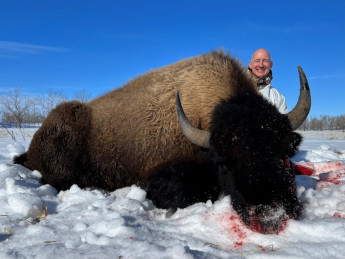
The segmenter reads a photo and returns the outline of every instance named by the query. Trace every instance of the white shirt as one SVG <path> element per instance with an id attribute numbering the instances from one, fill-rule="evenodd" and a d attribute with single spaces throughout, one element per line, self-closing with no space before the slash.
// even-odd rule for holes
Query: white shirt
<path id="1" fill-rule="evenodd" d="M 288 113 L 287 105 L 286 104 L 285 97 L 278 92 L 271 84 L 268 84 L 268 85 L 260 89 L 259 91 L 265 99 L 266 99 L 271 103 L 276 106 L 280 113 L 284 114 Z"/>

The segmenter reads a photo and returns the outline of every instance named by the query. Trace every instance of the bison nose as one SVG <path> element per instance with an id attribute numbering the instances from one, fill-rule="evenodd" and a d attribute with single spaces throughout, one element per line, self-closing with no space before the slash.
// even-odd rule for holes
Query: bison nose
<path id="1" fill-rule="evenodd" d="M 287 219 L 288 217 L 284 208 L 280 207 L 273 207 L 266 205 L 260 205 L 252 208 L 248 215 L 247 219 L 243 219 L 252 231 L 261 233 L 266 234 L 273 234 L 273 233 L 277 234 L 285 228 L 287 224 Z"/>

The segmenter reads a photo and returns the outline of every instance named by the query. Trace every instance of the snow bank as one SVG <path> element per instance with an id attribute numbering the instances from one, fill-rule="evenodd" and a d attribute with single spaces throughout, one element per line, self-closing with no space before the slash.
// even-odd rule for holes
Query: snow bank
<path id="1" fill-rule="evenodd" d="M 10 138 L 0 138 L 0 258 L 146 258 L 303 258 L 343 258 L 345 251 L 345 172 L 336 167 L 323 175 L 321 169 L 310 177 L 302 176 L 297 177 L 298 195 L 304 206 L 304 211 L 301 219 L 297 221 L 289 220 L 285 229 L 278 234 L 268 235 L 253 232 L 244 225 L 230 205 L 230 196 L 224 197 L 215 202 L 198 203 L 184 209 L 180 209 L 168 219 L 164 210 L 158 209 L 146 197 L 146 192 L 136 186 L 131 186 L 108 193 L 97 190 L 84 190 L 75 185 L 66 191 L 58 193 L 52 186 L 40 184 L 40 173 L 36 171 L 32 172 L 11 162 L 11 156 L 24 151 L 30 142 L 15 142 Z M 344 160 L 345 140 L 310 135 L 305 137 L 301 150 L 294 159 L 295 162 L 310 161 Z"/>

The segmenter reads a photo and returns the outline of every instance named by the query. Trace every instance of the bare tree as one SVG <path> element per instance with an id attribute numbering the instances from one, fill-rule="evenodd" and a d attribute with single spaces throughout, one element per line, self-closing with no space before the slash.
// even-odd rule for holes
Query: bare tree
<path id="1" fill-rule="evenodd" d="M 320 115 L 318 118 L 314 117 L 307 118 L 303 124 L 299 127 L 299 130 L 316 130 L 320 131 L 325 130 L 341 130 L 345 131 L 345 115 L 334 116 L 324 115 Z"/>
<path id="2" fill-rule="evenodd" d="M 345 132 L 345 115 L 339 115 L 341 116 L 337 116 L 335 122 L 335 128 L 339 130 L 343 130 L 341 131 Z"/>
<path id="3" fill-rule="evenodd" d="M 86 90 L 84 89 L 80 91 L 75 93 L 74 98 L 74 99 L 79 101 L 82 102 L 88 102 L 91 98 L 91 94 L 86 92 Z"/>
<path id="4" fill-rule="evenodd" d="M 306 120 L 302 123 L 298 129 L 301 130 L 305 131 L 308 130 L 309 126 L 309 121 L 307 117 Z"/>
<path id="5" fill-rule="evenodd" d="M 8 95 L 4 95 L 0 96 L 0 105 L 2 108 L 2 116 L 11 122 L 15 123 L 17 127 L 21 128 L 26 116 L 29 112 L 29 110 L 32 104 L 32 99 L 28 97 L 24 96 L 21 95 L 22 91 L 20 88 L 16 88 L 9 90 Z"/>
<path id="6" fill-rule="evenodd" d="M 15 124 L 15 120 L 14 116 L 3 108 L 2 107 L 1 114 L 2 119 L 1 121 L 10 125 L 13 124 Z"/>
<path id="7" fill-rule="evenodd" d="M 42 101 L 41 98 L 37 97 L 33 97 L 35 98 L 32 98 L 33 103 L 31 107 L 30 111 L 27 118 L 26 119 L 28 123 L 40 125 L 38 124 L 42 123 L 45 118 L 43 114 L 42 109 L 40 105 L 41 101 Z"/>
<path id="8" fill-rule="evenodd" d="M 40 102 L 39 100 L 39 104 L 41 107 L 43 116 L 46 117 L 52 109 L 53 109 L 59 104 L 63 102 L 67 101 L 67 96 L 60 91 L 55 91 L 51 89 L 49 89 L 48 95 L 41 98 Z"/>
<path id="9" fill-rule="evenodd" d="M 323 121 L 315 117 L 312 117 L 310 121 L 310 130 L 315 130 L 319 131 L 323 130 Z"/>

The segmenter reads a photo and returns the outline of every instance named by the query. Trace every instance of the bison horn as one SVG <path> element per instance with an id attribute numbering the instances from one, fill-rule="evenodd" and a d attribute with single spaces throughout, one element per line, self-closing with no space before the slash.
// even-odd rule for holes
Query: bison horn
<path id="1" fill-rule="evenodd" d="M 181 128 L 185 136 L 193 143 L 201 147 L 205 148 L 209 148 L 209 146 L 210 132 L 208 131 L 199 129 L 194 127 L 190 122 L 186 116 L 182 107 L 180 100 L 178 91 L 176 91 L 176 104 L 178 119 Z"/>
<path id="2" fill-rule="evenodd" d="M 298 101 L 296 105 L 287 115 L 290 121 L 293 130 L 296 130 L 304 121 L 307 117 L 309 113 L 311 106 L 311 97 L 309 85 L 307 79 L 303 70 L 299 65 L 298 69 L 300 81 L 300 93 Z"/>

